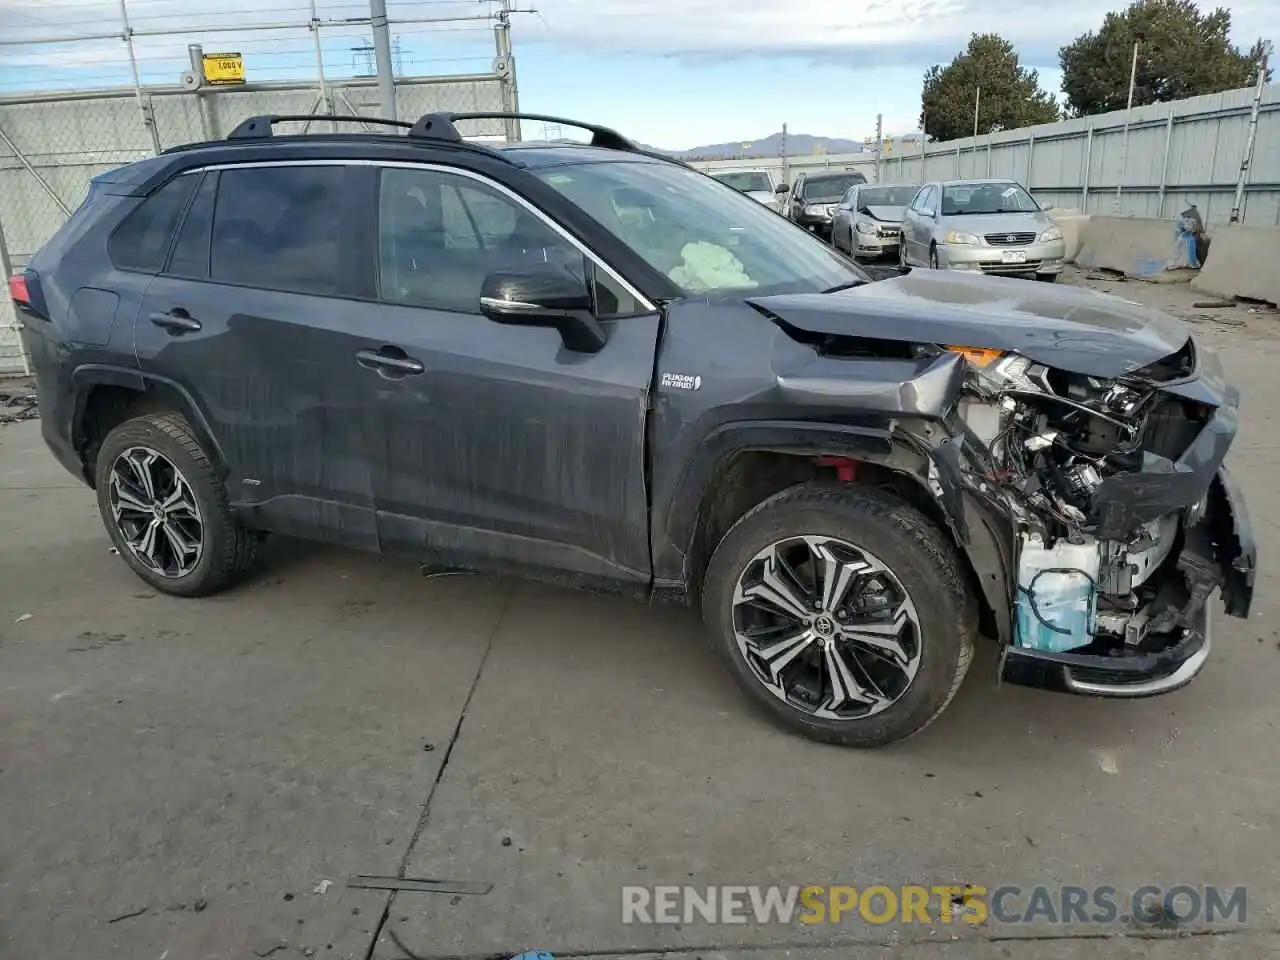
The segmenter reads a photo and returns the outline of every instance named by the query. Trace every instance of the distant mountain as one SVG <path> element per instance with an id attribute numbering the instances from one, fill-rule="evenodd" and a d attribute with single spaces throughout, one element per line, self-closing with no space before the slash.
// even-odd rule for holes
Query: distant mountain
<path id="1" fill-rule="evenodd" d="M 784 138 L 780 132 L 758 140 L 749 140 L 701 146 L 681 151 L 662 150 L 684 160 L 699 159 L 770 158 L 781 155 Z M 816 153 L 841 154 L 861 152 L 866 149 L 862 142 L 837 138 L 790 133 L 785 136 L 786 153 L 793 157 L 812 155 Z"/>

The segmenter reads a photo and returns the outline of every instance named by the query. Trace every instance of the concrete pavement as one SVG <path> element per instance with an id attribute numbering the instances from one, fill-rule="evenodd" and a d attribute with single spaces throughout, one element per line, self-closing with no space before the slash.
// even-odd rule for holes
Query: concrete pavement
<path id="1" fill-rule="evenodd" d="M 0 957 L 253 958 L 502 956 L 541 946 L 560 955 L 952 959 L 1126 957 L 1255 958 L 1280 952 L 1274 908 L 1280 873 L 1275 853 L 1280 625 L 1272 557 L 1280 537 L 1280 443 L 1266 399 L 1280 359 L 1280 326 L 1261 314 L 1239 327 L 1203 319 L 1197 330 L 1218 346 L 1247 397 L 1242 435 L 1232 461 L 1249 497 L 1263 558 L 1252 620 L 1219 620 L 1212 661 L 1188 690 L 1138 704 L 1084 700 L 995 686 L 995 657 L 986 649 L 949 712 L 923 736 L 884 752 L 819 747 L 777 731 L 738 695 L 684 612 L 482 578 L 423 579 L 414 564 L 281 541 L 255 582 L 209 601 L 157 597 L 111 553 L 90 493 L 61 471 L 43 448 L 35 422 L 0 429 Z M 1247 885 L 1247 922 L 1173 940 L 1096 940 L 1132 927 L 872 925 L 852 916 L 835 925 L 623 924 L 623 885 L 818 884 L 909 884 Z M 346 887 L 353 873 L 490 882 L 488 895 L 388 894 Z M 1121 295 L 1176 299 L 1190 293 L 1129 283 Z"/>

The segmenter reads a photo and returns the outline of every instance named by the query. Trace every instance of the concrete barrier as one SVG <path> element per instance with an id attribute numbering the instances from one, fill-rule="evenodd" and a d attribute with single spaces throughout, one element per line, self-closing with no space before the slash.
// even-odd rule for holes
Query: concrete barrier
<path id="1" fill-rule="evenodd" d="M 1191 289 L 1223 297 L 1242 297 L 1265 301 L 1280 307 L 1280 227 L 1229 225 L 1212 230 L 1209 254 L 1199 274 L 1191 283 Z"/>
<path id="2" fill-rule="evenodd" d="M 1069 262 L 1075 262 L 1081 248 L 1084 227 L 1091 219 L 1090 215 L 1083 213 L 1080 209 L 1054 207 L 1046 211 L 1048 215 L 1062 231 L 1065 243 L 1065 259 Z"/>
<path id="3" fill-rule="evenodd" d="M 1082 231 L 1081 246 L 1076 258 L 1078 264 L 1085 267 L 1114 270 L 1135 277 L 1153 277 L 1167 271 L 1173 262 L 1176 251 L 1175 220 L 1093 215 L 1087 220 Z"/>

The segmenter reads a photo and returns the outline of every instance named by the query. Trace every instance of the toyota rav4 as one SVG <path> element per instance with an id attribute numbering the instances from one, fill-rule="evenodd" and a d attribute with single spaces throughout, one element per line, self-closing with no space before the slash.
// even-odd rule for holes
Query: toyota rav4
<path id="1" fill-rule="evenodd" d="M 251 569 L 270 531 L 414 557 L 433 567 L 517 574 L 700 608 L 710 639 L 745 692 L 789 727 L 820 740 L 865 747 L 917 733 L 943 710 L 965 677 L 977 636 L 991 637 L 1006 681 L 1083 694 L 1131 698 L 1176 689 L 1197 674 L 1209 653 L 1211 607 L 1246 617 L 1254 585 L 1255 546 L 1238 489 L 1221 465 L 1237 430 L 1238 398 L 1212 352 L 1166 314 L 1095 292 L 924 270 L 873 283 L 849 259 L 732 188 L 590 124 L 591 144 L 486 146 L 465 142 L 456 127 L 476 115 L 432 115 L 383 133 L 283 135 L 298 118 L 253 117 L 222 141 L 187 146 L 98 175 L 83 205 L 10 284 L 37 379 L 44 438 L 63 465 L 94 488 L 103 522 L 123 561 L 157 590 L 192 598 L 226 588 Z"/>

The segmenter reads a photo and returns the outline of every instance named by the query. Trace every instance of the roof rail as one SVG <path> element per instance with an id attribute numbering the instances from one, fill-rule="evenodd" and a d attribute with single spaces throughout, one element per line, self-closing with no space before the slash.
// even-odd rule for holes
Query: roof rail
<path id="1" fill-rule="evenodd" d="M 591 146 L 622 151 L 644 153 L 642 148 L 613 129 L 604 126 L 548 115 L 513 112 L 470 112 L 466 113 L 439 113 L 426 115 L 413 125 L 409 137 L 445 140 L 456 142 L 462 139 L 455 126 L 456 122 L 466 120 L 505 119 L 516 119 L 538 121 L 583 129 L 592 133 Z"/>
<path id="2" fill-rule="evenodd" d="M 272 126 L 282 122 L 300 122 L 329 121 L 370 124 L 379 124 L 406 129 L 413 128 L 414 124 L 404 121 L 372 117 L 319 114 L 301 114 L 299 115 L 261 115 L 252 117 L 237 125 L 225 139 L 230 140 L 263 139 L 273 137 Z"/>

